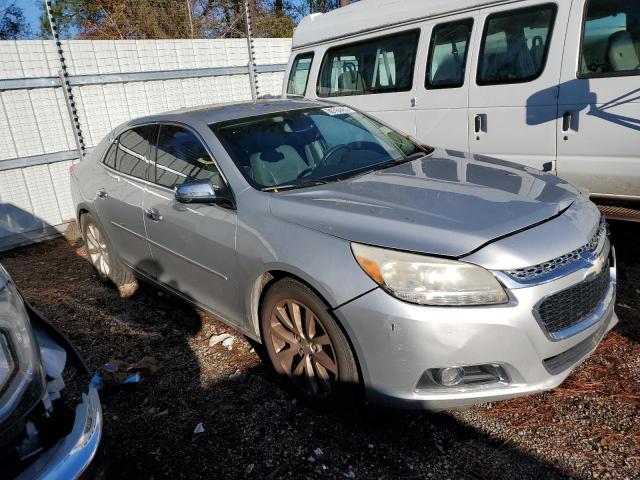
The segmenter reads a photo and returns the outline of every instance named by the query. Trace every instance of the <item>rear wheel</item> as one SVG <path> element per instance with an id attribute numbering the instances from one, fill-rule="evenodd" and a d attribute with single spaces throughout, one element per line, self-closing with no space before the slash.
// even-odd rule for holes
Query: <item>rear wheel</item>
<path id="1" fill-rule="evenodd" d="M 112 246 L 105 232 L 92 215 L 87 213 L 81 216 L 81 228 L 82 234 L 87 250 L 88 257 L 98 276 L 104 282 L 111 281 L 119 288 L 128 286 L 134 283 L 135 279 L 131 271 L 122 264 L 114 253 Z"/>
<path id="2" fill-rule="evenodd" d="M 269 357 L 274 368 L 300 396 L 319 406 L 330 406 L 338 401 L 351 403 L 358 398 L 359 388 L 359 377 L 356 362 L 348 341 L 323 301 L 306 286 L 292 279 L 284 279 L 274 284 L 266 293 L 261 313 L 261 323 L 264 343 Z"/>

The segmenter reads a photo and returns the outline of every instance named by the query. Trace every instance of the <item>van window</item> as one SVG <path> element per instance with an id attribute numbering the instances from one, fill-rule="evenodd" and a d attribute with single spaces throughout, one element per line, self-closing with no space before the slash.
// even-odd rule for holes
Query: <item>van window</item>
<path id="1" fill-rule="evenodd" d="M 156 155 L 155 183 L 165 187 L 172 188 L 187 181 L 209 179 L 214 186 L 222 187 L 224 185 L 215 162 L 211 158 L 201 141 L 190 131 L 182 127 L 171 125 L 162 125 L 159 133 Z"/>
<path id="2" fill-rule="evenodd" d="M 325 97 L 355 95 L 407 91 L 412 88 L 414 67 L 419 35 L 419 29 L 401 33 L 332 48 L 327 51 L 324 57 L 318 81 L 317 92 L 318 96 Z"/>
<path id="3" fill-rule="evenodd" d="M 465 20 L 441 24 L 434 27 L 430 46 L 425 87 L 430 89 L 443 88 L 460 88 L 464 83 L 465 72 L 468 50 L 468 45 L 472 31 L 473 19 Z"/>
<path id="4" fill-rule="evenodd" d="M 477 78 L 477 84 L 482 85 L 491 85 L 526 82 L 538 78 L 544 70 L 551 40 L 556 13 L 556 5 L 546 4 L 540 6 L 497 13 L 489 16 L 486 22 L 482 39 Z"/>
<path id="5" fill-rule="evenodd" d="M 121 172 L 131 176 L 147 180 L 147 169 L 149 162 L 148 158 L 149 154 L 150 144 L 154 143 L 157 132 L 156 125 L 147 125 L 128 130 L 121 134 L 117 143 L 118 149 L 116 160 L 115 169 Z"/>
<path id="6" fill-rule="evenodd" d="M 579 72 L 581 77 L 598 76 L 611 76 L 617 73 L 640 74 L 640 3 L 636 0 L 589 0 L 585 12 Z"/>
<path id="7" fill-rule="evenodd" d="M 291 69 L 287 89 L 287 96 L 304 96 L 305 94 L 310 71 L 311 66 L 314 55 L 313 53 L 305 53 L 297 56 L 294 61 Z"/>

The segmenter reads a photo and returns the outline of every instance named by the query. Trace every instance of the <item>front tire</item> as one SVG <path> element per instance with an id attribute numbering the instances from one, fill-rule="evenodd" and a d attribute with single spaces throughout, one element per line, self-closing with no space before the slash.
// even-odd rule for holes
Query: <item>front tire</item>
<path id="1" fill-rule="evenodd" d="M 352 405 L 359 399 L 360 383 L 356 361 L 349 342 L 329 311 L 327 305 L 310 289 L 305 285 L 292 279 L 284 279 L 277 282 L 267 291 L 263 303 L 260 317 L 263 339 L 268 356 L 275 370 L 298 395 L 316 406 L 325 407 Z"/>
<path id="2" fill-rule="evenodd" d="M 82 236 L 86 247 L 89 260 L 101 281 L 114 283 L 119 288 L 126 287 L 134 283 L 135 279 L 131 271 L 122 264 L 114 253 L 111 242 L 102 228 L 91 214 L 86 213 L 82 215 L 80 220 Z"/>

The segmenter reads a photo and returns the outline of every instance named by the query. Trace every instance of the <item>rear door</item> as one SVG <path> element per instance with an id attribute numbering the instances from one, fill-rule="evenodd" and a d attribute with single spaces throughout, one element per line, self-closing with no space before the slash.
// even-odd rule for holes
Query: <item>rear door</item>
<path id="1" fill-rule="evenodd" d="M 471 152 L 486 154 L 546 170 L 552 170 L 556 155 L 556 122 L 559 80 L 566 28 L 571 2 L 567 1 L 549 2 L 531 0 L 482 10 L 479 16 L 479 25 L 473 65 L 475 80 L 470 88 L 468 126 L 469 130 L 469 148 Z"/>
<path id="2" fill-rule="evenodd" d="M 235 284 L 236 258 L 235 249 L 236 211 L 219 205 L 197 204 L 186 205 L 176 202 L 173 190 L 176 185 L 195 179 L 210 179 L 214 185 L 224 182 L 216 163 L 197 134 L 186 126 L 163 124 L 160 128 L 155 156 L 155 172 L 144 199 L 145 224 L 149 243 L 155 263 L 157 280 L 177 291 L 190 300 L 200 304 L 231 322 L 239 318 L 239 294 Z"/>
<path id="3" fill-rule="evenodd" d="M 640 2 L 636 0 L 575 0 L 567 36 L 566 52 L 561 78 L 558 123 L 558 174 L 595 194 L 633 196 L 640 197 Z"/>
<path id="4" fill-rule="evenodd" d="M 471 60 L 469 52 L 473 50 L 473 32 L 477 25 L 477 15 L 473 12 L 428 22 L 423 29 L 422 52 L 429 52 L 426 56 L 420 56 L 417 67 L 416 138 L 426 144 L 462 151 L 468 151 L 468 127 L 467 123 L 469 84 L 473 79 L 467 67 Z"/>
<path id="5" fill-rule="evenodd" d="M 383 34 L 378 33 L 366 39 L 329 48 L 324 54 L 317 78 L 316 96 L 346 104 L 367 112 L 411 136 L 415 134 L 415 113 L 413 109 L 416 91 L 414 75 L 415 63 L 418 52 L 420 33 L 419 27 Z"/>
<path id="6" fill-rule="evenodd" d="M 126 263 L 143 271 L 147 271 L 150 254 L 146 239 L 142 208 L 145 184 L 149 174 L 149 159 L 150 143 L 154 141 L 156 133 L 156 125 L 147 125 L 126 130 L 113 142 L 104 158 L 104 173 L 97 183 L 98 187 L 95 204 L 101 221 L 117 253 Z"/>

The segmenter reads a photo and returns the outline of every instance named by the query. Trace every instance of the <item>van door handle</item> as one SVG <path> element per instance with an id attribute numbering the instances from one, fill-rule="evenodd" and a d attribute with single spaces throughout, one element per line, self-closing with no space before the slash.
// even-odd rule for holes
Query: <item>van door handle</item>
<path id="1" fill-rule="evenodd" d="M 154 221 L 158 222 L 163 220 L 163 218 L 160 214 L 157 209 L 153 208 L 149 209 L 145 209 L 144 212 L 146 217 L 151 220 Z"/>
<path id="2" fill-rule="evenodd" d="M 478 134 L 486 130 L 485 123 L 485 115 L 483 114 L 476 114 L 474 120 L 474 129 L 476 134 Z"/>
<path id="3" fill-rule="evenodd" d="M 562 129 L 563 132 L 568 132 L 571 127 L 571 123 L 573 114 L 571 111 L 566 111 L 563 116 Z"/>
<path id="4" fill-rule="evenodd" d="M 108 193 L 105 189 L 101 188 L 99 189 L 98 189 L 96 193 L 97 197 L 102 198 L 104 198 L 103 199 L 108 197 Z"/>

